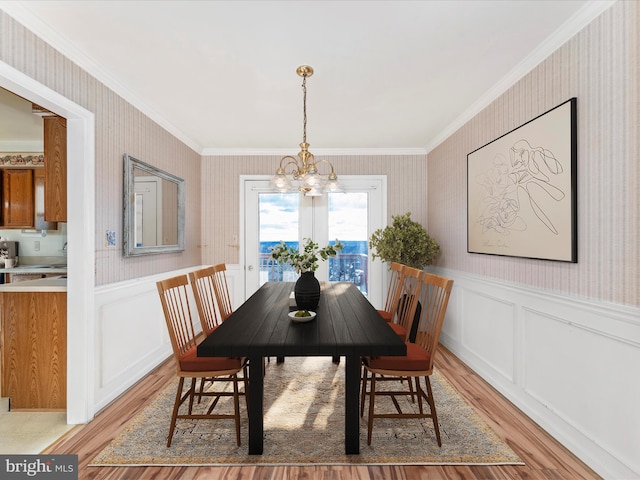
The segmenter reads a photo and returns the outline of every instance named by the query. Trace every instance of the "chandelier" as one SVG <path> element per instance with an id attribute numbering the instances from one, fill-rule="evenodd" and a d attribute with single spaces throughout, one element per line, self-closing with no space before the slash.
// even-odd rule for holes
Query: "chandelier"
<path id="1" fill-rule="evenodd" d="M 303 64 L 296 69 L 297 74 L 303 78 L 302 88 L 303 92 L 303 141 L 299 145 L 301 149 L 297 156 L 285 156 L 281 158 L 279 166 L 270 182 L 279 192 L 289 192 L 297 190 L 308 196 L 319 196 L 326 192 L 338 192 L 342 191 L 332 164 L 326 160 L 316 161 L 314 155 L 308 151 L 310 145 L 306 140 L 306 126 L 307 122 L 306 105 L 306 79 L 314 74 L 313 68 Z M 321 175 L 317 166 L 322 163 L 326 163 L 330 168 L 328 175 Z"/>

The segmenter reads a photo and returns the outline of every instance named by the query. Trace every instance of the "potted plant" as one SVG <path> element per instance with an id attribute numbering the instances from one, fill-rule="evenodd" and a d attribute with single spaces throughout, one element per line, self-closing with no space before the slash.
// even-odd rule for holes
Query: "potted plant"
<path id="1" fill-rule="evenodd" d="M 385 262 L 397 262 L 412 267 L 422 269 L 431 263 L 440 250 L 438 243 L 430 237 L 424 227 L 410 218 L 410 212 L 403 215 L 392 216 L 392 225 L 376 230 L 371 236 L 369 242 L 373 259 L 378 258 Z"/>
<path id="2" fill-rule="evenodd" d="M 283 240 L 277 245 L 270 247 L 270 259 L 282 263 L 289 263 L 300 276 L 295 285 L 294 292 L 297 308 L 305 310 L 311 310 L 317 307 L 320 295 L 320 285 L 314 274 L 318 267 L 320 259 L 326 260 L 330 257 L 334 257 L 345 247 L 337 238 L 334 245 L 328 245 L 322 248 L 315 242 L 308 238 L 303 239 L 303 248 L 300 250 L 294 247 L 288 246 Z"/>

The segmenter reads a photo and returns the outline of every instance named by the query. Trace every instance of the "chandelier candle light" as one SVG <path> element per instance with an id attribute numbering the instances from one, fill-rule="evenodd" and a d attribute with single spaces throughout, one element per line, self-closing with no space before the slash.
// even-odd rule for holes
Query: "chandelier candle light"
<path id="1" fill-rule="evenodd" d="M 289 155 L 282 158 L 274 176 L 271 180 L 271 184 L 280 192 L 289 192 L 296 189 L 308 196 L 319 196 L 326 192 L 341 192 L 342 190 L 332 164 L 326 160 L 316 161 L 314 155 L 308 151 L 310 145 L 306 140 L 306 126 L 307 122 L 306 105 L 306 78 L 313 75 L 314 71 L 312 67 L 305 65 L 297 67 L 296 73 L 303 78 L 302 88 L 303 92 L 303 141 L 299 144 L 301 149 L 297 158 Z M 330 171 L 326 179 L 319 173 L 318 166 L 321 162 L 329 165 Z"/>

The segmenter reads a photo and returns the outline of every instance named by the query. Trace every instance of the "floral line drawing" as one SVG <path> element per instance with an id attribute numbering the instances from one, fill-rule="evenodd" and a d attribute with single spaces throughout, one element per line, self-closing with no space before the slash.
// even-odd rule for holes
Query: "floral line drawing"
<path id="1" fill-rule="evenodd" d="M 477 221 L 482 227 L 483 234 L 491 229 L 504 236 L 510 235 L 512 231 L 526 231 L 527 224 L 520 214 L 521 204 L 521 195 L 525 196 L 537 218 L 554 234 L 558 235 L 558 230 L 540 204 L 542 196 L 546 195 L 558 202 L 565 198 L 565 193 L 551 182 L 555 176 L 563 175 L 563 167 L 551 151 L 542 147 L 533 147 L 525 138 L 515 142 L 509 149 L 509 160 L 500 154 L 495 157 L 491 168 L 477 176 L 476 180 L 487 194 L 482 199 L 483 209 Z"/>

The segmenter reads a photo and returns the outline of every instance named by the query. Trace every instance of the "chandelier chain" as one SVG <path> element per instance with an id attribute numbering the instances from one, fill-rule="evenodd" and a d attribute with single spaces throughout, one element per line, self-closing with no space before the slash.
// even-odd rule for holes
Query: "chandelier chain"
<path id="1" fill-rule="evenodd" d="M 306 84 L 307 75 L 305 74 L 303 77 L 302 90 L 303 88 L 303 142 L 306 143 L 306 129 L 307 123 L 306 102 L 306 97 L 307 93 Z"/>

